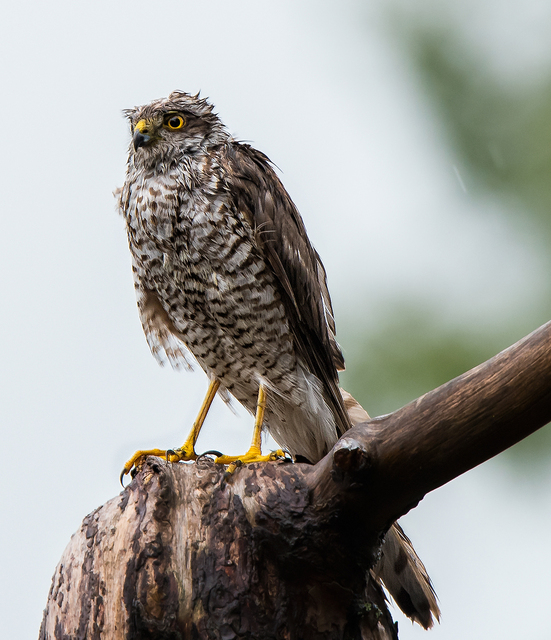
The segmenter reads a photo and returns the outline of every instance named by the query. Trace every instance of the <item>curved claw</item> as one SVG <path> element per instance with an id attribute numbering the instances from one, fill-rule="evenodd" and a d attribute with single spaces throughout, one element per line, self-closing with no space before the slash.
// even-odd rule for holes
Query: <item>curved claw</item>
<path id="1" fill-rule="evenodd" d="M 128 461 L 124 466 L 120 474 L 119 479 L 120 483 L 123 488 L 126 488 L 123 481 L 126 475 L 131 475 L 132 479 L 134 478 L 138 470 L 136 464 L 140 458 L 136 458 L 135 460 Z M 144 457 L 143 455 L 139 457 Z"/>
<path id="2" fill-rule="evenodd" d="M 221 452 L 214 450 L 209 450 L 199 455 L 198 458 L 199 459 L 209 455 L 213 455 L 217 457 L 221 457 L 223 455 Z"/>

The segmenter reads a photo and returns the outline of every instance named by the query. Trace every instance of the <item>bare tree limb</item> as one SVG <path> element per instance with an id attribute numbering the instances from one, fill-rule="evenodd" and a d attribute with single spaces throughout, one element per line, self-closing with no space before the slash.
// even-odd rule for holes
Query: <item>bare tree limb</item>
<path id="1" fill-rule="evenodd" d="M 150 457 L 127 490 L 86 517 L 79 532 L 73 536 L 55 572 L 40 634 L 40 640 L 205 639 L 292 640 L 397 639 L 396 631 L 381 590 L 368 571 L 376 561 L 381 539 L 391 522 L 417 504 L 425 494 L 502 451 L 551 420 L 551 322 L 488 361 L 393 413 L 352 428 L 317 465 L 267 463 L 240 469 L 226 485 L 222 485 L 223 469 L 210 463 L 169 465 L 156 458 Z"/>
<path id="2" fill-rule="evenodd" d="M 316 496 L 316 484 L 321 483 L 319 490 L 326 500 L 331 490 L 336 496 L 343 495 L 338 483 L 325 481 L 331 469 L 338 469 L 343 477 L 365 483 L 368 493 L 365 497 L 372 522 L 382 527 L 398 518 L 414 506 L 429 492 L 503 451 L 551 421 L 551 321 L 484 363 L 417 399 L 394 413 L 374 419 L 347 432 L 328 456 L 317 465 L 312 487 Z"/>

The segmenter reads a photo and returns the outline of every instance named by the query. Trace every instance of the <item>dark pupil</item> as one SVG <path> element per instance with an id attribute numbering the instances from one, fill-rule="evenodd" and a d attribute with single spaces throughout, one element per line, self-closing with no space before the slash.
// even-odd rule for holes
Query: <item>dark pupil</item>
<path id="1" fill-rule="evenodd" d="M 174 117 L 169 120 L 169 126 L 176 128 L 180 126 L 181 124 L 181 118 L 179 117 Z"/>

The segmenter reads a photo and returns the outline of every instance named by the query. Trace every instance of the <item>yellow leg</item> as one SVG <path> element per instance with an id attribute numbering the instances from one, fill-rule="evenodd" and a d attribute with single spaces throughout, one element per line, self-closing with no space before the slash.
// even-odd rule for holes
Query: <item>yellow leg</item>
<path id="1" fill-rule="evenodd" d="M 129 473 L 141 457 L 151 455 L 165 458 L 170 462 L 194 460 L 198 457 L 195 452 L 195 445 L 203 424 L 213 401 L 220 386 L 220 382 L 216 379 L 212 379 L 198 415 L 184 444 L 180 448 L 173 450 L 163 450 L 159 449 L 143 450 L 137 451 L 125 464 L 121 473 L 121 483 L 123 477 Z"/>
<path id="2" fill-rule="evenodd" d="M 261 448 L 261 438 L 262 428 L 266 406 L 266 392 L 265 387 L 261 384 L 259 388 L 253 435 L 251 446 L 246 454 L 239 456 L 227 456 L 223 455 L 216 458 L 215 462 L 219 464 L 226 464 L 230 465 L 226 473 L 230 474 L 234 472 L 237 466 L 254 462 L 263 462 L 276 460 L 280 458 L 285 458 L 285 452 L 280 449 L 274 451 L 267 455 L 262 455 Z"/>
<path id="3" fill-rule="evenodd" d="M 195 445 L 202 427 L 212 403 L 220 386 L 220 382 L 216 379 L 211 379 L 208 390 L 198 415 L 186 440 L 182 447 L 175 450 L 170 456 L 170 462 L 176 462 L 182 460 L 194 460 L 198 457 L 195 452 Z"/>

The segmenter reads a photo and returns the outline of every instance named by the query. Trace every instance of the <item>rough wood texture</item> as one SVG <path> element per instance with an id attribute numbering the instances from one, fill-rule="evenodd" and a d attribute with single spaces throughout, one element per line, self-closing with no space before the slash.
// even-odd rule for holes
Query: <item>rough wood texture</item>
<path id="1" fill-rule="evenodd" d="M 371 579 L 369 569 L 376 559 L 380 541 L 389 524 L 418 503 L 425 494 L 494 455 L 551 421 L 551 322 L 501 354 L 395 412 L 351 429 L 318 465 L 271 463 L 240 469 L 226 485 L 221 484 L 223 470 L 210 463 L 170 465 L 150 457 L 129 487 L 119 496 L 90 514 L 71 540 L 55 572 L 40 633 L 40 640 L 97 639 L 251 639 L 265 640 L 394 639 L 398 637 L 379 586 Z"/>

